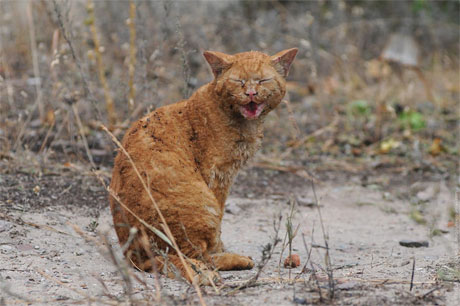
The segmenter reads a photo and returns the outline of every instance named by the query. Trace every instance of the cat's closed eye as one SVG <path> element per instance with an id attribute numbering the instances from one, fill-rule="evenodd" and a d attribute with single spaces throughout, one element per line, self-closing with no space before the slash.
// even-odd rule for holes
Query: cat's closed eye
<path id="1" fill-rule="evenodd" d="M 268 78 L 264 79 L 258 80 L 258 84 L 260 84 L 268 82 L 274 79 L 272 78 Z"/>
<path id="2" fill-rule="evenodd" d="M 236 79 L 230 78 L 231 81 L 238 83 L 240 83 L 243 88 L 246 82 L 245 80 Z"/>

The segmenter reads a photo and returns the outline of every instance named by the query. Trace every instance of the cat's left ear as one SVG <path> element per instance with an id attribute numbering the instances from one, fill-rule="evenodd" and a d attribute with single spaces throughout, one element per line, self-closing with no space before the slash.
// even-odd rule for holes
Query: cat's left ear
<path id="1" fill-rule="evenodd" d="M 205 58 L 209 64 L 215 77 L 216 78 L 232 65 L 232 56 L 224 53 L 212 51 L 205 51 L 203 54 Z"/>
<path id="2" fill-rule="evenodd" d="M 299 49 L 295 48 L 290 48 L 292 49 L 287 49 L 280 52 L 274 55 L 270 58 L 272 64 L 279 74 L 280 73 L 283 77 L 287 77 L 291 65 Z"/>

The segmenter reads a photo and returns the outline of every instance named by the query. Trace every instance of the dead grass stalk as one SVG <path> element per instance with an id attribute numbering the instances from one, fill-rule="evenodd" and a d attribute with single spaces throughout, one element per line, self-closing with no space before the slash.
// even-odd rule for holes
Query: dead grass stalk
<path id="1" fill-rule="evenodd" d="M 130 10 L 129 19 L 127 20 L 127 24 L 129 29 L 130 37 L 129 60 L 128 70 L 129 72 L 129 78 L 128 82 L 129 92 L 128 99 L 129 105 L 132 111 L 134 109 L 135 101 L 136 91 L 134 83 L 135 72 L 136 62 L 136 55 L 137 51 L 136 44 L 136 26 L 135 22 L 136 16 L 136 5 L 134 0 L 130 0 Z"/>
<path id="2" fill-rule="evenodd" d="M 35 26 L 34 22 L 32 9 L 33 1 L 29 1 L 27 8 L 27 17 L 29 30 L 30 48 L 31 46 L 32 61 L 34 77 L 34 81 L 36 93 L 36 104 L 38 109 L 40 121 L 43 123 L 45 119 L 45 113 L 42 98 L 43 93 L 42 91 L 42 87 L 39 66 L 37 47 L 37 43 L 35 33 Z"/>
<path id="3" fill-rule="evenodd" d="M 112 133 L 102 124 L 101 127 L 111 138 L 118 147 L 128 159 L 142 185 L 144 189 L 147 193 L 154 208 L 158 214 L 162 223 L 164 232 L 165 232 L 170 244 L 176 252 L 190 280 L 192 280 L 192 285 L 194 286 L 199 298 L 202 305 L 206 305 L 203 298 L 202 293 L 197 283 L 197 279 L 193 279 L 193 274 L 191 268 L 185 260 L 185 255 L 181 252 L 169 227 L 162 213 L 153 197 L 150 189 L 141 175 L 136 165 L 132 159 L 130 155 L 122 145 Z M 137 216 L 130 210 L 127 211 L 137 218 L 144 226 L 151 230 L 153 229 L 153 227 Z M 164 235 L 159 235 L 157 230 L 153 230 L 154 233 L 164 240 Z M 116 197 L 117 201 L 121 204 L 120 198 Z M 108 188 L 113 196 L 114 192 Z M 127 206 L 122 205 L 126 210 Z"/>
<path id="4" fill-rule="evenodd" d="M 103 88 L 106 106 L 107 113 L 109 117 L 109 121 L 112 126 L 116 124 L 117 118 L 114 106 L 113 100 L 105 74 L 105 68 L 102 57 L 102 53 L 103 49 L 100 43 L 98 35 L 97 28 L 95 23 L 94 4 L 92 0 L 88 0 L 87 8 L 87 12 L 89 16 L 87 23 L 89 25 L 94 45 L 94 49 L 99 79 Z"/>
<path id="5" fill-rule="evenodd" d="M 71 31 L 66 29 L 65 24 L 65 18 L 69 18 L 67 16 L 63 16 L 60 6 L 57 4 L 56 0 L 53 0 L 53 6 L 59 28 L 63 37 L 67 44 L 70 50 L 70 53 L 77 67 L 86 97 L 87 97 L 93 106 L 96 113 L 97 120 L 102 121 L 102 116 L 97 102 L 95 99 L 89 86 L 89 83 L 82 67 L 80 59 L 78 58 L 73 45 L 71 37 Z"/>
<path id="6" fill-rule="evenodd" d="M 177 48 L 180 52 L 181 56 L 183 72 L 184 81 L 183 96 L 184 99 L 188 98 L 190 94 L 190 87 L 191 69 L 188 60 L 188 53 L 186 50 L 186 41 L 183 33 L 182 26 L 180 21 L 180 17 L 178 14 L 176 17 L 176 32 L 179 38 L 179 40 L 177 44 Z"/>
<path id="7" fill-rule="evenodd" d="M 78 110 L 75 102 L 72 105 L 72 110 L 76 119 L 77 124 L 78 126 L 80 135 L 89 161 L 92 167 L 92 168 L 96 168 L 88 143 L 88 142 L 86 138 L 85 133 Z"/>
<path id="8" fill-rule="evenodd" d="M 333 299 L 334 298 L 335 290 L 335 285 L 333 273 L 333 269 L 330 256 L 329 249 L 329 239 L 324 227 L 324 224 L 322 216 L 321 210 L 316 192 L 315 184 L 312 180 L 311 182 L 312 190 L 314 195 L 316 207 L 318 212 L 323 238 L 325 245 L 325 259 L 326 271 L 328 278 L 328 289 L 329 299 Z"/>

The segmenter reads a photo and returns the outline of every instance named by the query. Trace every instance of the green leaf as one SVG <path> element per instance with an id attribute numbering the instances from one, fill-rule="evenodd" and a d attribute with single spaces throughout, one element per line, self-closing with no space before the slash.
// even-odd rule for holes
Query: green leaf
<path id="1" fill-rule="evenodd" d="M 354 115 L 366 116 L 366 115 L 370 114 L 370 110 L 371 111 L 369 103 L 365 100 L 356 100 L 352 102 L 351 102 L 348 107 L 348 112 Z"/>
<path id="2" fill-rule="evenodd" d="M 414 0 L 412 4 L 412 9 L 414 12 L 418 12 L 424 10 L 428 8 L 428 5 L 426 0 Z"/>
<path id="3" fill-rule="evenodd" d="M 409 128 L 414 131 L 418 131 L 424 128 L 425 128 L 426 124 L 424 117 L 421 113 L 415 111 L 407 110 L 400 114 L 399 118 L 404 126 L 405 128 Z"/>
<path id="4" fill-rule="evenodd" d="M 425 121 L 422 114 L 417 112 L 412 112 L 409 118 L 409 123 L 412 130 L 417 131 L 424 128 L 425 126 Z"/>
<path id="5" fill-rule="evenodd" d="M 423 224 L 422 225 L 427 223 L 427 221 L 420 211 L 413 209 L 410 213 L 409 217 L 414 221 L 419 224 Z"/>

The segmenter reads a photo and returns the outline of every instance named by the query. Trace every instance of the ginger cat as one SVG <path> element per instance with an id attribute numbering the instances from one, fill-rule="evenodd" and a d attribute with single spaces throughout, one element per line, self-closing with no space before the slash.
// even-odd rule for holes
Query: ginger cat
<path id="1" fill-rule="evenodd" d="M 214 80 L 198 89 L 189 99 L 159 108 L 133 124 L 124 137 L 122 143 L 139 170 L 161 211 L 180 249 L 191 266 L 196 280 L 202 284 L 206 284 L 217 275 L 216 270 L 233 270 L 250 269 L 255 265 L 250 257 L 225 252 L 220 236 L 225 202 L 237 171 L 252 157 L 261 145 L 264 117 L 277 106 L 285 95 L 285 79 L 297 52 L 295 48 L 282 51 L 273 56 L 253 51 L 230 55 L 218 52 L 205 51 L 204 56 L 214 73 Z M 129 242 L 130 228 L 135 227 L 139 230 L 125 251 L 125 255 L 137 267 L 146 271 L 152 270 L 154 263 L 159 271 L 166 271 L 171 276 L 171 267 L 164 267 L 167 252 L 167 262 L 174 265 L 188 281 L 193 281 L 187 274 L 175 251 L 160 238 L 143 225 L 111 195 L 110 202 L 115 227 L 121 246 Z M 143 187 L 130 162 L 123 152 L 119 152 L 115 160 L 110 188 L 132 212 L 157 229 L 162 230 L 161 221 L 146 191 Z"/>

